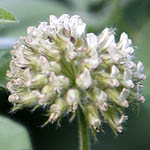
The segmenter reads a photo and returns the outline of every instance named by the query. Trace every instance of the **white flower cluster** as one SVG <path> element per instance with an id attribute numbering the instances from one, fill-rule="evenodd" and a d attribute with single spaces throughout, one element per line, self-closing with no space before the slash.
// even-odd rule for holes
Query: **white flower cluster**
<path id="1" fill-rule="evenodd" d="M 10 70 L 6 73 L 9 80 L 7 86 L 11 93 L 8 100 L 13 103 L 14 107 L 13 110 L 19 109 L 25 107 L 44 107 L 50 116 L 48 121 L 52 123 L 71 112 L 74 114 L 80 106 L 86 117 L 90 127 L 98 131 L 102 121 L 108 123 L 115 132 L 121 132 L 123 128 L 122 124 L 128 117 L 124 115 L 123 108 L 127 108 L 132 103 L 144 102 L 144 98 L 141 94 L 142 85 L 141 81 L 147 77 L 142 72 L 144 68 L 142 62 L 135 63 L 133 60 L 133 55 L 134 51 L 131 40 L 128 37 L 126 33 L 122 33 L 118 42 L 115 42 L 115 31 L 106 27 L 97 37 L 94 33 L 85 33 L 86 24 L 82 22 L 79 16 L 75 15 L 71 17 L 65 14 L 57 18 L 51 14 L 50 18 L 50 22 L 41 22 L 38 27 L 28 27 L 26 37 L 22 37 L 20 42 L 19 42 L 14 46 L 14 50 L 11 51 L 12 57 L 10 64 Z"/>

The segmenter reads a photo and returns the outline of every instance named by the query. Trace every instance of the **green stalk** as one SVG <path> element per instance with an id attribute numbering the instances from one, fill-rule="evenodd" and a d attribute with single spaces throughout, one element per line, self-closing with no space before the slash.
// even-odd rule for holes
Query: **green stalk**
<path id="1" fill-rule="evenodd" d="M 80 107 L 78 110 L 78 115 L 77 113 L 78 118 L 78 122 L 79 134 L 79 150 L 90 150 L 89 138 L 88 129 L 88 124 L 86 119 Z"/>

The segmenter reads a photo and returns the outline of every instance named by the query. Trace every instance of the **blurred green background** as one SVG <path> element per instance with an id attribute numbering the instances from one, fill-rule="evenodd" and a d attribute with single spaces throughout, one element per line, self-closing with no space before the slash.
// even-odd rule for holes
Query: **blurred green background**
<path id="1" fill-rule="evenodd" d="M 129 115 L 129 119 L 125 125 L 125 131 L 115 138 L 110 128 L 104 125 L 104 132 L 97 135 L 98 141 L 96 142 L 92 138 L 92 150 L 150 150 L 150 91 L 150 15 L 150 0 L 11 0 L 0 0 L 0 7 L 5 9 L 14 14 L 17 19 L 17 23 L 9 24 L 0 24 L 0 84 L 2 87 L 5 83 L 4 76 L 6 68 L 8 68 L 8 63 L 10 59 L 9 50 L 11 50 L 13 45 L 21 35 L 26 35 L 26 28 L 29 26 L 37 26 L 42 21 L 48 21 L 49 15 L 53 14 L 54 15 L 59 16 L 62 14 L 67 13 L 71 15 L 75 14 L 80 15 L 83 20 L 87 25 L 87 32 L 93 32 L 97 34 L 105 27 L 112 27 L 117 29 L 117 33 L 119 36 L 121 32 L 127 32 L 130 38 L 131 38 L 136 49 L 135 59 L 143 61 L 145 68 L 145 73 L 147 76 L 143 93 L 147 101 L 139 107 L 141 108 L 130 108 L 125 112 Z M 62 123 L 62 127 L 58 129 L 55 124 L 41 128 L 42 123 L 47 119 L 43 114 L 43 110 L 38 110 L 33 113 L 27 109 L 21 110 L 14 114 L 9 113 L 12 106 L 7 102 L 8 92 L 1 88 L 0 93 L 0 150 L 78 150 L 78 135 L 76 119 L 70 124 L 66 117 Z"/>

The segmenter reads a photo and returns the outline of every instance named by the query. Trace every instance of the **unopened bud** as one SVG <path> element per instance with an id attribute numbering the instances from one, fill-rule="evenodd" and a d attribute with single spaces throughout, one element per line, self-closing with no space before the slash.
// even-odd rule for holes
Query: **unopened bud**
<path id="1" fill-rule="evenodd" d="M 39 74 L 35 76 L 31 81 L 28 81 L 24 84 L 28 87 L 32 87 L 30 88 L 34 87 L 32 88 L 36 87 L 39 87 L 48 83 L 48 80 L 46 76 L 41 74 Z"/>
<path id="2" fill-rule="evenodd" d="M 75 112 L 76 108 L 77 109 L 80 98 L 79 91 L 76 89 L 70 89 L 67 93 L 66 100 L 68 104 L 70 107 L 70 111 Z"/>
<path id="3" fill-rule="evenodd" d="M 18 100 L 19 100 L 19 96 L 17 94 L 13 94 L 8 97 L 9 102 L 14 102 Z"/>
<path id="4" fill-rule="evenodd" d="M 58 118 L 58 116 L 59 118 L 64 111 L 65 111 L 66 105 L 65 101 L 63 99 L 59 98 L 57 99 L 56 100 L 54 105 L 53 103 L 50 107 L 50 111 L 49 122 L 54 123 Z"/>
<path id="5" fill-rule="evenodd" d="M 78 76 L 76 80 L 76 84 L 81 88 L 84 89 L 88 89 L 92 84 L 92 80 L 89 70 L 86 68 L 85 67 L 83 72 L 84 73 L 82 73 Z"/>
<path id="6" fill-rule="evenodd" d="M 95 107 L 91 105 L 88 105 L 87 107 L 87 111 L 88 119 L 90 126 L 95 130 L 97 131 L 95 132 L 99 132 L 99 127 L 100 129 L 101 122 L 98 115 L 97 111 Z"/>

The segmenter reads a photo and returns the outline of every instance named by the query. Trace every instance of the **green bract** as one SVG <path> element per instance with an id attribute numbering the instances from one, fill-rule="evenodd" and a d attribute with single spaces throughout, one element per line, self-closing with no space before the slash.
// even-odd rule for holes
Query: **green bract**
<path id="1" fill-rule="evenodd" d="M 76 114 L 76 110 L 80 107 L 83 111 L 88 122 L 89 122 L 89 126 L 98 132 L 100 125 L 104 122 L 108 123 L 115 133 L 120 132 L 123 130 L 122 124 L 127 118 L 122 109 L 129 107 L 129 105 L 133 103 L 144 102 L 144 98 L 141 94 L 142 85 L 141 81 L 147 77 L 142 72 L 144 68 L 142 62 L 135 63 L 133 60 L 133 55 L 134 51 L 131 40 L 128 37 L 126 33 L 122 33 L 118 42 L 116 44 L 114 35 L 115 31 L 106 27 L 97 37 L 94 33 L 85 33 L 86 24 L 82 22 L 79 16 L 75 15 L 71 17 L 65 13 L 57 19 L 55 16 L 50 15 L 50 23 L 42 21 L 38 27 L 28 27 L 27 32 L 27 37 L 22 37 L 20 41 L 14 46 L 14 50 L 11 51 L 12 57 L 10 64 L 10 70 L 6 73 L 9 80 L 7 86 L 11 93 L 8 100 L 14 104 L 13 110 L 19 109 L 25 107 L 42 107 L 45 109 L 49 116 L 48 122 L 52 123 L 64 116 L 70 113 Z"/>

